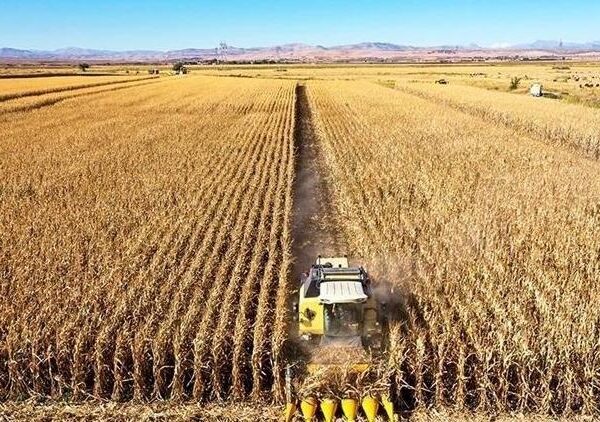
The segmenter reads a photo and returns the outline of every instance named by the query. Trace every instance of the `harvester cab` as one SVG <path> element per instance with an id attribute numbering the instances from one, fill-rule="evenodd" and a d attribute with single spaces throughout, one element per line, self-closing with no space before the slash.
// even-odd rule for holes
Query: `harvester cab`
<path id="1" fill-rule="evenodd" d="M 306 374 L 313 377 L 327 376 L 333 373 L 349 373 L 361 376 L 374 368 L 372 358 L 383 351 L 385 333 L 387 325 L 385 304 L 376 300 L 367 271 L 361 266 L 350 267 L 347 257 L 319 257 L 307 272 L 303 273 L 300 281 L 297 299 L 293 306 L 293 316 L 298 325 L 299 347 L 310 357 L 306 361 Z M 389 420 L 395 420 L 394 408 L 389 392 L 382 394 L 369 393 L 363 397 L 341 397 L 323 396 L 319 393 L 298 397 L 293 394 L 291 366 L 287 366 L 286 375 L 286 404 L 284 420 L 293 421 L 299 409 L 305 422 L 318 419 L 328 422 L 335 420 L 341 406 L 341 411 L 346 420 L 355 421 L 360 410 L 368 422 L 375 420 L 378 414 L 383 412 Z M 322 415 L 318 415 L 319 408 Z"/>

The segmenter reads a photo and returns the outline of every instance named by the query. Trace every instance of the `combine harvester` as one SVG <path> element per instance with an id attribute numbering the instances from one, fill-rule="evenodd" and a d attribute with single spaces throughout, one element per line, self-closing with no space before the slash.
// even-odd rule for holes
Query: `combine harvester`
<path id="1" fill-rule="evenodd" d="M 363 267 L 350 267 L 347 257 L 320 257 L 301 278 L 298 294 L 298 301 L 293 304 L 294 321 L 298 323 L 298 347 L 308 356 L 304 375 L 316 377 L 339 373 L 351 374 L 360 377 L 372 368 L 372 357 L 381 355 L 385 346 L 387 328 L 386 305 L 375 298 L 368 275 Z M 375 421 L 379 412 L 386 415 L 388 420 L 393 421 L 395 417 L 393 404 L 388 393 L 379 395 L 369 394 L 363 397 L 324 397 L 319 401 L 317 393 L 300 398 L 294 393 L 292 385 L 292 368 L 288 365 L 286 373 L 286 398 L 285 421 L 292 421 L 299 410 L 305 421 L 316 420 L 319 408 L 325 422 L 335 421 L 339 407 L 346 421 L 357 421 L 360 406 L 367 421 Z"/>

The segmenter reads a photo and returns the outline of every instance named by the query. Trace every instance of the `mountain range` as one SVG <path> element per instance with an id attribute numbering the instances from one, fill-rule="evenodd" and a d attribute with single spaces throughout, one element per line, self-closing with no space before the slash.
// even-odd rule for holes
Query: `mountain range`
<path id="1" fill-rule="evenodd" d="M 215 48 L 190 48 L 166 51 L 152 50 L 134 50 L 124 51 L 102 50 L 71 47 L 50 51 L 17 49 L 8 47 L 0 48 L 0 61 L 75 61 L 86 60 L 90 61 L 149 62 L 183 60 L 211 60 L 215 59 L 229 61 L 280 60 L 310 61 L 315 60 L 406 59 L 424 59 L 519 56 L 532 58 L 546 56 L 567 56 L 600 57 L 600 41 L 581 43 L 566 42 L 547 40 L 539 40 L 532 43 L 505 46 L 482 47 L 476 44 L 462 46 L 448 45 L 421 47 L 380 42 L 367 42 L 326 47 L 319 45 L 312 45 L 297 43 L 266 47 L 243 48 L 230 46 Z"/>

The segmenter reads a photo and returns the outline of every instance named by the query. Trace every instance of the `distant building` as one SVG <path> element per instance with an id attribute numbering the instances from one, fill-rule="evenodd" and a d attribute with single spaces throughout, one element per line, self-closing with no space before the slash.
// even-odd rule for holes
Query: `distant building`
<path id="1" fill-rule="evenodd" d="M 530 94 L 535 97 L 542 97 L 543 95 L 543 86 L 540 84 L 533 84 L 530 89 Z"/>

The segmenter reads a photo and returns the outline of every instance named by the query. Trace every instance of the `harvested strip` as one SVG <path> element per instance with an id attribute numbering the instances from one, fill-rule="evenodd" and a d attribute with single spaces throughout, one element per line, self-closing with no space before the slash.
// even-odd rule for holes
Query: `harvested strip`
<path id="1" fill-rule="evenodd" d="M 45 94 L 41 94 L 33 97 L 19 97 L 9 101 L 2 102 L 0 105 L 0 115 L 5 113 L 24 112 L 30 111 L 44 107 L 53 105 L 68 99 L 82 97 L 94 94 L 106 92 L 111 92 L 136 86 L 141 86 L 162 81 L 154 77 L 131 81 L 127 81 L 108 83 L 75 89 L 64 90 Z M 111 85 L 107 89 L 106 85 Z"/>
<path id="2" fill-rule="evenodd" d="M 115 78 L 114 76 L 104 77 L 84 77 L 72 76 L 74 77 L 54 78 L 46 79 L 46 78 L 18 80 L 11 79 L 7 80 L 0 80 L 0 90 L 4 93 L 0 95 L 0 102 L 18 98 L 75 90 L 122 83 L 126 82 L 146 80 L 156 78 L 155 76 L 137 77 L 127 77 Z"/>

